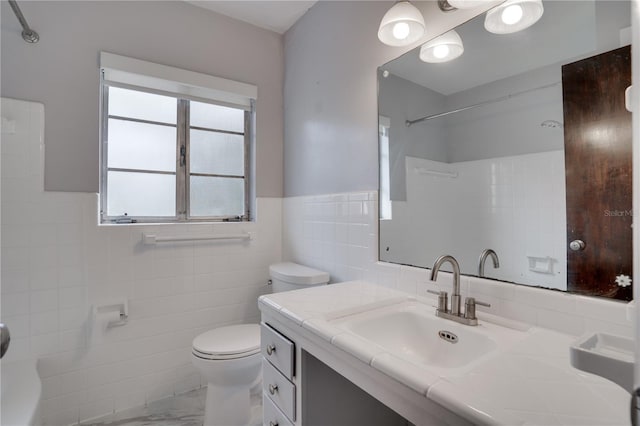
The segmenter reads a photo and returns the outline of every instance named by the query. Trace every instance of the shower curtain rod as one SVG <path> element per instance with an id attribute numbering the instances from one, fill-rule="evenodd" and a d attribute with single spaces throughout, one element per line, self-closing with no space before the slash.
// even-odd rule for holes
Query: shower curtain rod
<path id="1" fill-rule="evenodd" d="M 516 97 L 525 94 L 535 91 L 552 87 L 562 84 L 560 81 L 555 83 L 549 84 L 529 89 L 486 101 L 481 102 L 464 107 L 445 112 L 435 114 L 427 116 L 413 120 L 406 120 L 405 123 L 407 127 L 419 122 L 425 121 L 441 117 L 471 109 L 481 106 L 498 102 Z"/>
<path id="2" fill-rule="evenodd" d="M 39 36 L 37 32 L 30 28 L 16 1 L 17 0 L 8 0 L 8 1 L 23 29 L 21 35 L 24 40 L 29 43 L 37 43 L 39 40 Z"/>

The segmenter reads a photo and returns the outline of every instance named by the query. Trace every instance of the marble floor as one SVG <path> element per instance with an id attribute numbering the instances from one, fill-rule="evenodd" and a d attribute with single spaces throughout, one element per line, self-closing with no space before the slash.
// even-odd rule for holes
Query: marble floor
<path id="1" fill-rule="evenodd" d="M 203 426 L 206 391 L 206 387 L 183 394 L 152 402 L 146 406 L 134 408 L 95 419 L 90 422 L 81 423 L 82 426 Z M 262 424 L 262 412 L 261 395 L 252 395 L 252 417 L 251 426 Z"/>

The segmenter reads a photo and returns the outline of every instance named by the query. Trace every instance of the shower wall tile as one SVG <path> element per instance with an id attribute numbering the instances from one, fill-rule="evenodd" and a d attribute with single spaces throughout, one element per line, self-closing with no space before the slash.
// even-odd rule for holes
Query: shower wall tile
<path id="1" fill-rule="evenodd" d="M 44 192 L 42 187 L 44 142 L 42 131 L 44 108 L 40 104 L 2 99 L 2 116 L 16 122 L 16 133 L 2 133 L 2 201 L 1 318 L 12 330 L 12 345 L 3 362 L 35 357 L 39 358 L 38 368 L 43 381 L 43 415 L 45 424 L 59 426 L 121 410 L 202 386 L 200 375 L 190 364 L 191 340 L 199 333 L 220 325 L 259 321 L 257 297 L 268 291 L 268 265 L 281 261 L 282 199 L 260 198 L 257 202 L 258 219 L 255 223 L 97 226 L 97 194 Z M 254 239 L 248 243 L 222 243 L 200 242 L 147 246 L 141 244 L 142 232 L 165 235 L 232 233 L 243 231 L 252 232 Z M 93 306 L 127 298 L 131 315 L 126 326 L 104 330 L 95 326 L 91 314 Z"/>
<path id="2" fill-rule="evenodd" d="M 494 248 L 500 257 L 502 266 L 491 274 L 498 279 L 561 289 L 566 288 L 566 254 L 563 250 L 565 229 L 564 156 L 562 150 L 494 159 L 470 161 L 450 164 L 411 157 L 406 158 L 406 170 L 407 202 L 393 201 L 393 221 L 381 221 L 381 228 L 386 244 L 385 259 L 412 264 L 426 264 L 445 252 L 455 255 L 462 265 L 476 265 L 478 254 L 487 246 Z M 549 273 L 530 270 L 528 255 L 553 258 L 554 270 Z M 415 173 L 415 168 L 458 173 L 454 178 Z M 405 223 L 413 223 L 411 228 L 406 228 Z M 466 241 L 461 246 L 458 241 Z M 428 240 L 430 244 L 422 244 Z"/>

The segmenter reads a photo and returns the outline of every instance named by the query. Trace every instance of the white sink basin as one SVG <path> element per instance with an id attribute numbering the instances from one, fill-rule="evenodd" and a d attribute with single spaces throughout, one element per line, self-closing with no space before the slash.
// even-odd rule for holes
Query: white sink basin
<path id="1" fill-rule="evenodd" d="M 388 352 L 396 356 L 418 364 L 428 365 L 439 370 L 458 369 L 475 363 L 496 351 L 508 341 L 515 341 L 522 333 L 492 324 L 481 324 L 477 326 L 468 326 L 459 324 L 452 321 L 436 317 L 435 308 L 417 301 L 407 301 L 397 304 L 342 317 L 329 321 L 334 325 L 350 333 L 354 334 L 383 348 Z"/>

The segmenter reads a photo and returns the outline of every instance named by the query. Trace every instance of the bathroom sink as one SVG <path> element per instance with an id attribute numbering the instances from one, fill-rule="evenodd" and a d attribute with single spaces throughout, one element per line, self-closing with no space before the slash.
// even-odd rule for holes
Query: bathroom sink
<path id="1" fill-rule="evenodd" d="M 435 308 L 417 301 L 407 301 L 393 305 L 345 316 L 331 320 L 332 324 L 348 332 L 356 335 L 385 349 L 389 353 L 412 362 L 440 369 L 454 369 L 464 367 L 479 360 L 496 351 L 505 336 L 494 336 L 482 325 L 475 327 L 458 324 L 452 321 L 436 317 Z"/>

